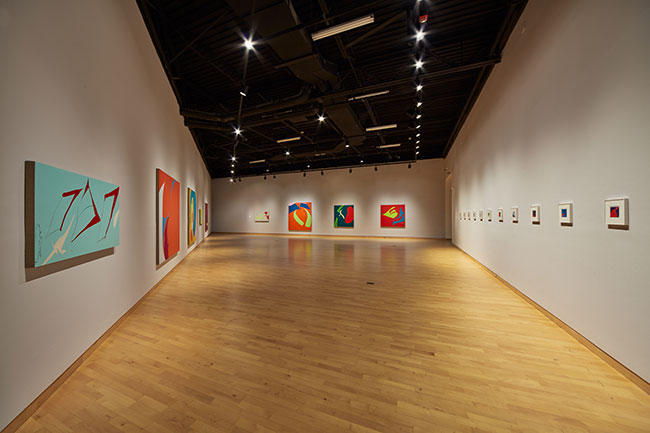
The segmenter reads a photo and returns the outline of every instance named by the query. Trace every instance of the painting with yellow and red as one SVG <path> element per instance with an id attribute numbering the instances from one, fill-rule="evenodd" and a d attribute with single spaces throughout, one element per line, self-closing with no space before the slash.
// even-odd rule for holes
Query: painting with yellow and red
<path id="1" fill-rule="evenodd" d="M 334 228 L 354 228 L 354 205 L 334 205 Z"/>
<path id="2" fill-rule="evenodd" d="M 380 205 L 380 226 L 383 228 L 405 228 L 405 207 L 404 203 L 399 205 Z"/>

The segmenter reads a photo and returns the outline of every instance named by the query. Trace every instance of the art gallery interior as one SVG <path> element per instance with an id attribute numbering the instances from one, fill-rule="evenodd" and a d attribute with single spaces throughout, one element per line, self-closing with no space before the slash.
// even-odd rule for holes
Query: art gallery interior
<path id="1" fill-rule="evenodd" d="M 406 432 L 650 432 L 650 221 L 650 25 L 650 2 L 643 0 L 239 0 L 207 1 L 135 0 L 5 0 L 0 3 L 0 176 L 3 196 L 0 261 L 0 432 Z"/>

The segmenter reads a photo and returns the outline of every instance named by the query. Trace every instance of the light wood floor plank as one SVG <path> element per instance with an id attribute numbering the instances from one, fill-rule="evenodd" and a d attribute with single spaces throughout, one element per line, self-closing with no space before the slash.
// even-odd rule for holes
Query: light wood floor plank
<path id="1" fill-rule="evenodd" d="M 18 432 L 198 432 L 273 432 L 446 433 L 650 432 L 650 397 L 446 241 L 426 240 L 213 235 L 197 248 L 23 425 Z"/>

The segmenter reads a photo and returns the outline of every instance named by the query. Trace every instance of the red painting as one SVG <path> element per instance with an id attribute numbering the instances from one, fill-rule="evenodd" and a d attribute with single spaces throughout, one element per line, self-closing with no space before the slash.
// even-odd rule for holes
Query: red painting
<path id="1" fill-rule="evenodd" d="M 157 238 L 157 264 L 163 263 L 178 253 L 180 244 L 180 185 L 176 180 L 161 170 L 157 168 L 157 229 L 158 233 Z"/>
<path id="2" fill-rule="evenodd" d="M 380 226 L 384 228 L 405 228 L 405 204 L 399 205 L 380 205 Z"/>

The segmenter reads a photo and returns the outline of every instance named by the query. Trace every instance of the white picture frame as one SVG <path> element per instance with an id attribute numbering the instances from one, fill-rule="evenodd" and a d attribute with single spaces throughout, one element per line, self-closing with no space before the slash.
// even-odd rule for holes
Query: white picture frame
<path id="1" fill-rule="evenodd" d="M 479 211 L 479 221 L 483 221 L 483 219 L 484 213 L 482 209 L 480 210 Z"/>
<path id="2" fill-rule="evenodd" d="M 628 207 L 628 198 L 621 198 L 617 199 L 613 199 L 605 200 L 605 218 L 607 226 L 611 228 L 626 228 L 629 226 Z"/>
<path id="3" fill-rule="evenodd" d="M 530 210 L 530 215 L 532 224 L 540 224 L 541 222 L 541 206 L 539 205 L 531 205 Z"/>
<path id="4" fill-rule="evenodd" d="M 492 222 L 492 211 L 493 210 L 489 209 L 487 211 L 487 222 Z"/>
<path id="5" fill-rule="evenodd" d="M 476 221 L 477 219 L 477 213 L 474 209 L 474 211 L 472 211 L 472 217 L 473 221 Z"/>
<path id="6" fill-rule="evenodd" d="M 558 210 L 559 222 L 561 226 L 573 226 L 573 203 L 560 203 L 558 206 Z"/>
<path id="7" fill-rule="evenodd" d="M 498 208 L 497 211 L 497 218 L 498 222 L 504 222 L 504 212 L 503 208 Z"/>
<path id="8" fill-rule="evenodd" d="M 518 214 L 519 208 L 517 207 L 512 207 L 511 210 L 511 222 L 514 223 L 518 223 L 518 222 L 519 212 Z"/>

